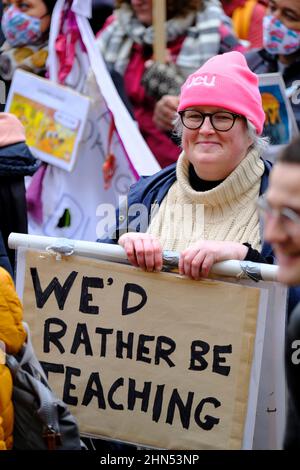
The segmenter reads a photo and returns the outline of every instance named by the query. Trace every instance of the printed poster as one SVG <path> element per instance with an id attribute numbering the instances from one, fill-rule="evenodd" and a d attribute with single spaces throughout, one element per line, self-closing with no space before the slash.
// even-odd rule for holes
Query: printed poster
<path id="1" fill-rule="evenodd" d="M 14 75 L 5 110 L 15 115 L 24 125 L 26 132 L 26 142 L 36 158 L 71 172 L 75 164 L 78 152 L 79 144 L 81 142 L 88 114 L 90 100 L 68 87 L 61 86 L 35 75 L 18 69 Z"/>
<path id="2" fill-rule="evenodd" d="M 258 75 L 259 79 L 259 87 L 262 99 L 263 106 L 266 116 L 263 133 L 263 136 L 269 137 L 272 150 L 277 152 L 290 143 L 293 137 L 298 134 L 298 130 L 294 114 L 288 98 L 286 95 L 285 85 L 281 75 L 278 73 L 273 73 L 271 74 L 264 74 Z"/>

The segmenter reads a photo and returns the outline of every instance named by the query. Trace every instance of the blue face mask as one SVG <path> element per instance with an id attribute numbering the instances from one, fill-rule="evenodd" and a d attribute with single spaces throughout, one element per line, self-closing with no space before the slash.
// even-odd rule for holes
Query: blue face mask
<path id="1" fill-rule="evenodd" d="M 16 7 L 12 5 L 4 12 L 2 20 L 2 29 L 6 39 L 9 44 L 14 47 L 18 47 L 27 45 L 31 45 L 36 43 L 40 40 L 42 36 L 41 27 L 41 19 L 27 15 L 26 13 L 22 12 Z"/>

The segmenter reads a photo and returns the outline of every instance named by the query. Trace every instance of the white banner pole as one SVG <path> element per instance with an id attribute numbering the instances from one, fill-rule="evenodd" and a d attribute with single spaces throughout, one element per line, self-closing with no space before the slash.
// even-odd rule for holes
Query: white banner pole
<path id="1" fill-rule="evenodd" d="M 8 240 L 9 247 L 13 249 L 22 248 L 54 252 L 60 254 L 70 255 L 72 254 L 110 261 L 125 263 L 129 264 L 123 248 L 118 245 L 59 238 L 15 233 L 11 233 Z M 268 281 L 277 281 L 278 266 L 274 265 L 255 263 L 245 261 L 229 260 L 214 264 L 211 270 L 212 274 L 220 276 L 227 276 L 239 278 L 250 278 L 257 281 L 261 280 Z M 176 268 L 178 265 L 179 254 L 175 252 L 165 251 L 163 257 L 165 264 Z"/>

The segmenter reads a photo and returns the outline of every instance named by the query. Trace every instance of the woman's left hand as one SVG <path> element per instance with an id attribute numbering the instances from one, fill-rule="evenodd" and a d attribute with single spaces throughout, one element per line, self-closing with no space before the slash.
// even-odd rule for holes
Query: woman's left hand
<path id="1" fill-rule="evenodd" d="M 245 259 L 249 248 L 240 243 L 224 241 L 200 241 L 192 245 L 180 253 L 179 266 L 179 273 L 187 276 L 195 280 L 197 280 L 208 275 L 213 265 L 218 262 L 231 259 L 240 260 Z"/>

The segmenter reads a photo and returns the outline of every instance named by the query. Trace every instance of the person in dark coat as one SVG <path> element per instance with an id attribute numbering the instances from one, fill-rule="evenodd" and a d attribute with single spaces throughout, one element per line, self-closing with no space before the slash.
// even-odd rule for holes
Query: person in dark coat
<path id="1" fill-rule="evenodd" d="M 19 120 L 13 115 L 8 113 L 0 113 L 0 228 L 11 265 L 14 269 L 15 259 L 14 251 L 8 248 L 8 237 L 11 232 L 27 233 L 27 210 L 26 205 L 24 177 L 33 174 L 39 166 L 38 162 L 31 153 L 25 142 L 25 131 L 23 126 Z"/>
<path id="2" fill-rule="evenodd" d="M 31 0 L 28 2 L 21 2 L 18 0 L 3 0 L 3 15 L 1 24 L 2 32 L 4 36 L 4 42 L 0 50 L 0 79 L 5 80 L 7 94 L 14 74 L 17 69 L 23 69 L 29 72 L 43 76 L 46 74 L 46 63 L 48 55 L 48 44 L 51 20 L 51 16 L 57 0 Z"/>
<path id="3" fill-rule="evenodd" d="M 290 144 L 278 158 L 270 177 L 270 185 L 265 198 L 260 201 L 261 209 L 265 217 L 265 237 L 273 246 L 279 266 L 278 279 L 283 283 L 290 286 L 300 286 L 300 188 L 299 184 L 300 172 L 300 139 L 298 138 Z M 288 390 L 286 429 L 284 443 L 284 448 L 288 450 L 298 450 L 300 446 L 300 303 L 298 299 L 298 303 L 291 313 L 287 324 L 286 333 L 285 358 L 286 375 Z"/>
<path id="4" fill-rule="evenodd" d="M 266 188 L 270 164 L 261 160 L 261 152 L 265 142 L 260 136 L 265 118 L 258 86 L 257 76 L 250 71 L 243 55 L 237 51 L 210 58 L 197 72 L 189 76 L 181 91 L 176 129 L 181 138 L 183 152 L 176 163 L 154 175 L 140 179 L 130 190 L 128 198 L 128 215 L 119 212 L 117 226 L 105 235 L 100 233 L 100 241 L 120 244 L 124 248 L 130 263 L 150 272 L 162 269 L 162 249 L 180 252 L 180 272 L 194 279 L 206 276 L 215 262 L 227 259 L 235 259 L 268 262 L 272 254 L 260 237 L 260 224 L 255 204 L 256 199 Z M 149 217 L 131 218 L 138 204 L 144 208 L 158 207 L 154 217 L 148 212 Z M 201 225 L 201 214 L 194 210 L 193 214 L 184 214 L 183 207 L 188 205 L 195 208 L 202 206 L 204 213 L 205 227 Z M 241 145 L 230 147 L 232 143 L 237 144 L 237 137 L 241 138 Z M 183 234 L 182 227 L 189 227 Z M 233 93 L 236 99 L 232 100 Z"/>

